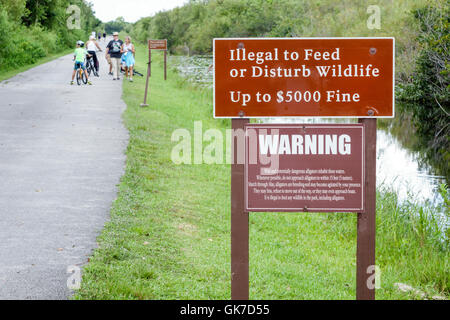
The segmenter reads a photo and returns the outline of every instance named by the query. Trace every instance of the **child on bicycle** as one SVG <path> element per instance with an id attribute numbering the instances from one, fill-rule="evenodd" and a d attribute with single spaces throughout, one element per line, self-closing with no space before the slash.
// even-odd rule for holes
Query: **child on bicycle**
<path id="1" fill-rule="evenodd" d="M 70 84 L 73 85 L 75 76 L 78 69 L 81 68 L 85 74 L 87 80 L 89 85 L 92 85 L 92 83 L 89 79 L 89 77 L 86 68 L 84 64 L 85 58 L 88 53 L 84 47 L 84 42 L 82 41 L 77 41 L 76 49 L 75 50 L 74 55 L 74 59 L 75 63 L 73 72 L 72 76 L 72 80 Z"/>

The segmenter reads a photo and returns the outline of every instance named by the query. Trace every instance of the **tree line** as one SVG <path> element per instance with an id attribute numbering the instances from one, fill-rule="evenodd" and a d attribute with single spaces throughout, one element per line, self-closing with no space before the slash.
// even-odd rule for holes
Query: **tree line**
<path id="1" fill-rule="evenodd" d="M 396 93 L 399 101 L 405 101 L 404 105 L 398 108 L 400 112 L 411 113 L 414 124 L 414 129 L 419 138 L 413 147 L 426 152 L 429 159 L 440 167 L 443 174 L 450 178 L 450 169 L 449 73 L 449 9 L 448 0 L 409 0 L 397 1 L 383 0 L 377 1 L 380 12 L 380 28 L 371 28 L 368 23 L 370 17 L 367 1 L 341 0 L 190 0 L 186 5 L 167 11 L 161 11 L 153 16 L 141 19 L 132 26 L 130 31 L 134 39 L 143 43 L 151 38 L 168 40 L 169 50 L 173 53 L 212 54 L 212 39 L 216 37 L 287 37 L 392 36 L 396 37 Z"/>
<path id="2" fill-rule="evenodd" d="M 414 18 L 418 21 L 420 30 L 417 39 L 421 49 L 415 64 L 415 69 L 411 76 L 404 82 L 399 84 L 397 92 L 399 100 L 405 103 L 400 105 L 401 109 L 411 112 L 413 121 L 419 138 L 417 147 L 421 147 L 425 149 L 428 160 L 436 165 L 443 175 L 450 181 L 450 75 L 450 6 L 437 4 L 423 7 L 414 11 Z"/>

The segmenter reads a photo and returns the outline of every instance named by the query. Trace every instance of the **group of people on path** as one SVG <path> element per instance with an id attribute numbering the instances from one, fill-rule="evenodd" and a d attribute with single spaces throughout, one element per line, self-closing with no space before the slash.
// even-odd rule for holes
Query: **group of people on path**
<path id="1" fill-rule="evenodd" d="M 106 48 L 106 57 L 110 59 L 110 65 L 112 66 L 112 70 L 110 67 L 110 74 L 112 71 L 113 80 L 119 80 L 120 69 L 122 64 L 124 65 L 125 75 L 131 83 L 133 80 L 133 70 L 135 63 L 135 48 L 131 41 L 131 39 L 128 35 L 125 39 L 125 43 L 119 39 L 119 35 L 116 31 L 113 35 L 113 39 L 108 44 Z"/>
<path id="2" fill-rule="evenodd" d="M 113 75 L 113 80 L 120 80 L 120 72 L 123 65 L 127 79 L 131 82 L 133 82 L 133 71 L 135 63 L 135 46 L 133 45 L 129 36 L 125 37 L 125 42 L 119 39 L 119 34 L 115 31 L 113 34 L 113 40 L 110 41 L 106 47 L 105 57 L 109 65 L 109 75 Z M 74 59 L 75 63 L 71 84 L 73 84 L 77 69 L 81 68 L 85 74 L 89 85 L 93 85 L 89 78 L 85 64 L 85 57 L 92 57 L 94 64 L 94 68 L 98 73 L 99 67 L 99 61 L 96 53 L 102 50 L 95 38 L 92 34 L 86 44 L 82 41 L 77 41 L 77 45 L 74 54 Z"/>
<path id="3" fill-rule="evenodd" d="M 102 37 L 102 34 L 99 32 L 97 33 L 98 37 L 98 41 L 101 41 Z M 103 40 L 106 41 L 106 37 L 107 35 L 105 31 L 103 34 Z"/>

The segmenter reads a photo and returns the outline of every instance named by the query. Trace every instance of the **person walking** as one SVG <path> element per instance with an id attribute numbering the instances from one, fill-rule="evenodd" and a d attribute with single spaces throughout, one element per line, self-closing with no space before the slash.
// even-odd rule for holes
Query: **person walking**
<path id="1" fill-rule="evenodd" d="M 107 74 L 112 75 L 113 75 L 113 68 L 111 59 L 110 54 L 105 54 L 105 57 L 109 66 L 109 73 Z"/>
<path id="2" fill-rule="evenodd" d="M 135 47 L 131 42 L 131 37 L 127 36 L 123 45 L 121 51 L 123 54 L 123 58 L 125 66 L 125 72 L 126 76 L 130 82 L 133 82 L 133 70 L 135 63 Z"/>
<path id="3" fill-rule="evenodd" d="M 113 80 L 120 80 L 119 73 L 120 75 L 120 65 L 122 54 L 121 50 L 123 43 L 123 41 L 119 39 L 119 35 L 118 32 L 114 32 L 113 35 L 113 40 L 110 41 L 107 46 L 106 51 L 106 55 L 110 55 L 113 71 Z"/>

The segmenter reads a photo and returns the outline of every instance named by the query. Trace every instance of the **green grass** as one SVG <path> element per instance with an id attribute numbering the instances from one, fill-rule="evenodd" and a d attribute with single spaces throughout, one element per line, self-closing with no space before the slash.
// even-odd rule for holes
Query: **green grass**
<path id="1" fill-rule="evenodd" d="M 0 71 L 0 82 L 9 79 L 18 74 L 33 68 L 40 65 L 51 61 L 55 59 L 73 52 L 73 49 L 67 49 L 58 53 L 47 56 L 45 58 L 39 59 L 39 61 L 33 64 L 31 64 L 19 67 L 15 69 L 4 71 Z"/>
<path id="2" fill-rule="evenodd" d="M 229 121 L 214 120 L 212 116 L 212 92 L 194 88 L 169 69 L 167 82 L 163 80 L 161 55 L 154 54 L 148 109 L 139 107 L 143 100 L 145 79 L 136 78 L 134 83 L 124 83 L 123 98 L 128 106 L 123 117 L 130 134 L 125 175 L 121 179 L 118 196 L 111 211 L 111 219 L 98 239 L 99 246 L 83 270 L 82 286 L 73 299 L 230 299 L 230 165 L 175 165 L 170 158 L 172 148 L 178 143 L 171 141 L 171 133 L 178 128 L 185 128 L 193 134 L 193 121 L 202 120 L 203 131 L 212 128 L 224 130 L 229 127 Z M 355 299 L 356 218 L 355 214 L 279 213 L 252 213 L 250 217 L 250 299 Z M 413 294 L 400 293 L 394 286 L 394 282 L 402 282 L 424 291 L 431 296 L 435 294 L 448 295 L 449 255 L 448 246 L 436 241 L 426 210 L 421 221 L 417 221 L 414 206 L 400 206 L 394 194 L 386 191 L 378 194 L 377 211 L 377 263 L 381 269 L 381 289 L 377 290 L 377 299 L 417 299 Z M 145 74 L 146 66 L 145 47 L 137 46 L 137 69 Z"/>

